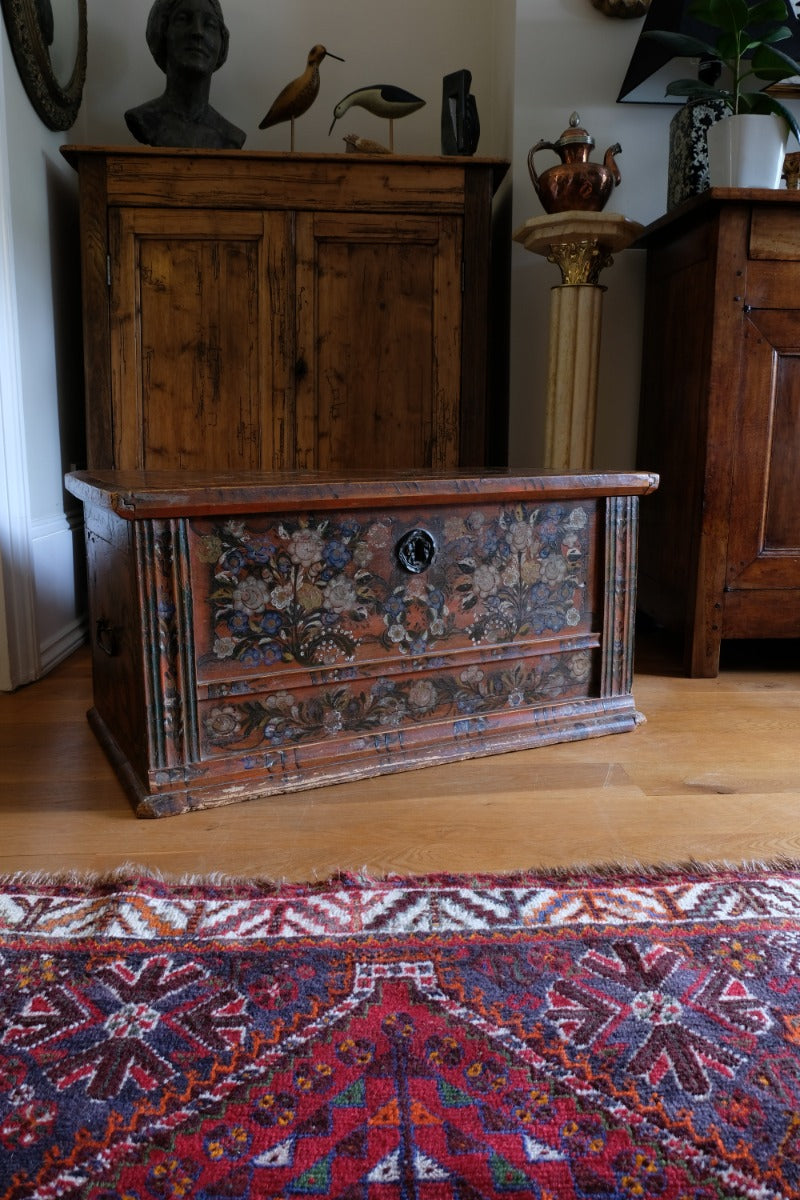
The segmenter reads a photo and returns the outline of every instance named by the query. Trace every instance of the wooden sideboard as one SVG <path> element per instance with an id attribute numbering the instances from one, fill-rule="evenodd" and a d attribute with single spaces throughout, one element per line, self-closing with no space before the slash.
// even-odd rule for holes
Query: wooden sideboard
<path id="1" fill-rule="evenodd" d="M 505 303 L 494 295 L 493 198 L 509 164 L 499 159 L 388 157 L 67 146 L 62 152 L 79 173 L 87 415 L 88 465 L 93 468 L 252 470 L 373 467 L 422 468 L 501 465 L 506 462 L 507 406 L 503 348 Z M 493 371 L 492 348 L 497 345 L 499 369 Z"/>
<path id="2" fill-rule="evenodd" d="M 713 189 L 687 202 L 648 228 L 639 244 L 648 250 L 647 283 L 638 462 L 661 475 L 660 489 L 643 510 L 638 603 L 655 620 L 684 634 L 686 669 L 690 675 L 712 677 L 718 673 L 721 639 L 800 637 L 800 508 L 797 482 L 800 469 L 800 191 Z"/>
<path id="3" fill-rule="evenodd" d="M 303 472 L 257 475 L 106 471 L 70 474 L 65 484 L 85 505 L 95 702 L 89 718 L 142 816 L 157 816 L 507 750 L 632 730 L 639 720 L 631 693 L 638 501 L 658 485 L 652 474 L 414 473 Z"/>

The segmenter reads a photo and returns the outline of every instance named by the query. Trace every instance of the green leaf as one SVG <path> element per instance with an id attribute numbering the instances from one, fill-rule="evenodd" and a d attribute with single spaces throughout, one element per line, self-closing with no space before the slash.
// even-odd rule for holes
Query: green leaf
<path id="1" fill-rule="evenodd" d="M 721 99 L 731 105 L 731 94 L 697 79 L 683 79 L 668 83 L 665 94 L 686 97 L 693 99 Z"/>
<path id="2" fill-rule="evenodd" d="M 774 83 L 795 76 L 800 76 L 800 65 L 783 52 L 773 47 L 762 45 L 755 51 L 751 60 L 752 73 L 759 79 Z"/>
<path id="3" fill-rule="evenodd" d="M 753 93 L 744 93 L 740 98 L 740 112 L 747 112 L 764 115 L 773 114 L 782 117 L 787 123 L 795 138 L 800 142 L 800 125 L 794 114 L 775 97 L 765 92 L 755 92 Z"/>
<path id="4" fill-rule="evenodd" d="M 672 51 L 674 57 L 690 57 L 713 58 L 717 57 L 717 50 L 715 46 L 691 36 L 660 30 L 652 30 L 641 33 L 642 38 L 657 41 Z"/>
<path id="5" fill-rule="evenodd" d="M 750 8 L 747 22 L 749 26 L 772 22 L 784 23 L 787 16 L 787 8 L 785 0 L 763 0 Z"/>
<path id="6" fill-rule="evenodd" d="M 746 0 L 696 0 L 690 6 L 688 11 L 696 18 L 716 28 L 735 34 L 740 33 L 748 23 L 750 15 L 750 10 Z"/>

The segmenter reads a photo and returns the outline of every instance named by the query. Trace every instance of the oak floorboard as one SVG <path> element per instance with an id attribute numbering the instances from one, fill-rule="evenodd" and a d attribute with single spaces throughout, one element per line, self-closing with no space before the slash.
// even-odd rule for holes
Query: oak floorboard
<path id="1" fill-rule="evenodd" d="M 138 820 L 85 719 L 91 698 L 90 655 L 84 646 L 42 680 L 12 694 L 0 694 L 0 874 L 28 871 L 108 871 L 129 863 L 170 875 L 221 873 L 291 880 L 325 878 L 338 871 L 384 873 L 488 872 L 597 863 L 738 862 L 800 856 L 800 660 L 797 643 L 739 643 L 724 648 L 721 674 L 714 680 L 685 678 L 670 644 L 651 633 L 639 637 L 634 695 L 647 720 L 633 732 L 395 774 L 157 820 Z"/>

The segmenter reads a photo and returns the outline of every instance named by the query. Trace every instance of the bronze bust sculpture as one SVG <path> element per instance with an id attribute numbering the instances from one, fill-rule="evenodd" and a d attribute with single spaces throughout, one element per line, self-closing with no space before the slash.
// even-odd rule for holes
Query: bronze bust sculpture
<path id="1" fill-rule="evenodd" d="M 241 148 L 247 134 L 220 115 L 209 103 L 211 75 L 225 62 L 228 53 L 229 35 L 218 0 L 155 0 L 149 13 L 146 31 L 147 44 L 156 62 L 166 75 L 166 86 L 162 95 L 125 112 L 127 127 L 138 141 L 148 145 L 201 148 Z"/>

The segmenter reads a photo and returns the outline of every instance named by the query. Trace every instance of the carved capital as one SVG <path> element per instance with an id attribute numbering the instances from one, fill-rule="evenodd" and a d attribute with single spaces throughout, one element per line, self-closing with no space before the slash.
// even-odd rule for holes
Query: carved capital
<path id="1" fill-rule="evenodd" d="M 600 272 L 613 264 L 613 258 L 607 249 L 596 239 L 550 244 L 547 260 L 558 266 L 562 274 L 562 285 L 598 285 Z"/>

